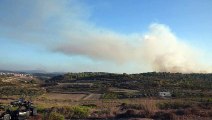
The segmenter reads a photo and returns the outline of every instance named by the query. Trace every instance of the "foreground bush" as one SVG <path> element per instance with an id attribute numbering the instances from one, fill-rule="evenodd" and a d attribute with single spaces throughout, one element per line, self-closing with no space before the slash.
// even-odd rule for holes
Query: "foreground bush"
<path id="1" fill-rule="evenodd" d="M 55 112 L 51 112 L 49 116 L 48 120 L 64 120 L 65 119 L 63 115 L 60 114 Z"/>
<path id="2" fill-rule="evenodd" d="M 80 106 L 76 106 L 78 107 L 73 107 L 72 110 L 73 114 L 72 118 L 85 118 L 89 116 L 89 108 Z"/>
<path id="3" fill-rule="evenodd" d="M 89 107 L 79 106 L 71 107 L 67 107 L 68 106 L 64 107 L 59 107 L 61 108 L 54 107 L 49 110 L 47 114 L 50 113 L 48 116 L 49 116 L 49 118 L 53 118 L 51 119 L 49 120 L 56 120 L 56 119 L 52 119 L 55 117 L 50 117 L 56 115 L 58 116 L 61 115 L 66 118 L 74 118 L 78 119 L 87 118 L 89 116 L 90 112 L 90 111 Z M 62 119 L 58 119 L 57 120 L 61 120 Z M 57 113 L 59 114 L 54 114 Z"/>

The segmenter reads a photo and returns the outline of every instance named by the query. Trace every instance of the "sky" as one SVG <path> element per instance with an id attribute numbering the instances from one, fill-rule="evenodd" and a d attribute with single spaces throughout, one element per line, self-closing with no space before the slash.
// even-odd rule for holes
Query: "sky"
<path id="1" fill-rule="evenodd" d="M 49 72 L 86 72 L 90 71 L 95 72 L 136 73 L 157 71 L 158 72 L 184 72 L 182 73 L 204 72 L 208 73 L 212 71 L 212 54 L 210 53 L 212 44 L 212 34 L 210 33 L 212 30 L 212 1 L 210 0 L 125 0 L 32 0 L 0 0 L 0 70 L 43 70 Z"/>

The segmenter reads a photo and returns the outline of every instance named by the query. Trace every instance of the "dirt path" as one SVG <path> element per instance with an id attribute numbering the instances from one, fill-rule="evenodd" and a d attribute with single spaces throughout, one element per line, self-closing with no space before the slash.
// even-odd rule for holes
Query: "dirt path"
<path id="1" fill-rule="evenodd" d="M 94 94 L 92 93 L 87 96 L 82 99 L 84 100 L 96 100 L 100 99 L 101 95 L 102 94 Z"/>

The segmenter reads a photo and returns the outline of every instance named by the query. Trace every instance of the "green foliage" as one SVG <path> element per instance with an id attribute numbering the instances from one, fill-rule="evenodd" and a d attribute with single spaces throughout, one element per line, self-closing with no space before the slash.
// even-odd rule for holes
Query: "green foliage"
<path id="1" fill-rule="evenodd" d="M 41 106 L 36 106 L 37 108 L 37 112 L 42 113 L 44 113 L 46 109 L 45 107 Z"/>
<path id="2" fill-rule="evenodd" d="M 90 109 L 89 107 L 81 106 L 76 106 L 72 107 L 66 106 L 65 107 L 61 107 L 59 108 L 55 107 L 51 109 L 51 112 L 54 112 L 59 113 L 64 116 L 64 117 L 69 118 L 81 119 L 86 118 L 88 117 L 90 113 Z"/>
<path id="3" fill-rule="evenodd" d="M 73 114 L 72 118 L 85 118 L 89 116 L 89 108 L 87 107 L 79 106 L 75 106 L 77 107 L 73 107 L 72 110 Z"/>
<path id="4" fill-rule="evenodd" d="M 48 120 L 64 120 L 65 119 L 63 115 L 60 114 L 55 112 L 51 112 L 49 116 Z"/>

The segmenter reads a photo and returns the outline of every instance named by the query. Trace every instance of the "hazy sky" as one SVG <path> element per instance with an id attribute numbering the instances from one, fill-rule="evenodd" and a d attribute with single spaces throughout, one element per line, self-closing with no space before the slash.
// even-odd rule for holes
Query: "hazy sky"
<path id="1" fill-rule="evenodd" d="M 43 70 L 51 72 L 55 71 L 60 72 L 68 71 L 73 72 L 94 71 L 138 73 L 151 71 L 174 72 L 211 72 L 212 60 L 211 48 L 212 44 L 212 13 L 212 0 L 0 0 L 0 69 L 13 70 Z"/>

